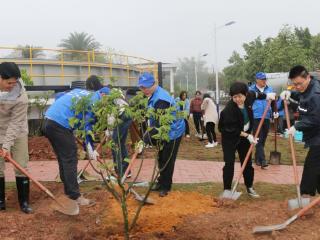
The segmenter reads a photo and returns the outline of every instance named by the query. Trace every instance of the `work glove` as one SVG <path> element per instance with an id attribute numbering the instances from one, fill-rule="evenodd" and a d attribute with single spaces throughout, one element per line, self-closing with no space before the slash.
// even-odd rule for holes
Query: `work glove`
<path id="1" fill-rule="evenodd" d="M 115 120 L 116 120 L 114 116 L 112 115 L 108 115 L 107 120 L 107 122 L 109 126 L 113 126 L 115 124 Z"/>
<path id="2" fill-rule="evenodd" d="M 91 145 L 92 144 L 87 144 L 87 152 L 89 159 L 93 160 L 97 160 L 98 156 L 99 158 L 99 154 L 95 149 L 94 151 Z"/>
<path id="3" fill-rule="evenodd" d="M 258 142 L 259 138 L 254 138 L 254 136 L 250 134 L 247 136 L 247 138 L 250 143 L 251 144 L 252 144 L 256 145 Z"/>
<path id="4" fill-rule="evenodd" d="M 279 113 L 277 112 L 273 112 L 273 118 L 275 119 L 279 118 Z"/>
<path id="5" fill-rule="evenodd" d="M 144 147 L 144 143 L 141 139 L 140 141 L 136 143 L 135 150 L 136 152 L 140 154 L 141 153 L 142 153 Z"/>
<path id="6" fill-rule="evenodd" d="M 111 130 L 107 130 L 109 129 L 105 130 L 105 136 L 108 138 L 112 137 L 113 133 L 113 131 Z"/>
<path id="7" fill-rule="evenodd" d="M 274 92 L 270 93 L 267 93 L 266 96 L 266 100 L 271 100 L 271 101 L 275 100 L 276 94 L 277 93 L 272 93 Z"/>
<path id="8" fill-rule="evenodd" d="M 294 126 L 291 126 L 288 131 L 287 133 L 292 135 L 293 137 L 295 134 L 296 130 Z"/>
<path id="9" fill-rule="evenodd" d="M 11 155 L 10 151 L 6 150 L 8 149 L 2 148 L 1 151 L 2 149 L 2 154 L 0 155 L 3 159 L 4 157 L 4 159 L 7 163 L 8 159 L 7 161 L 6 157 L 10 157 Z"/>
<path id="10" fill-rule="evenodd" d="M 282 100 L 289 100 L 290 96 L 291 96 L 291 92 L 287 90 L 285 90 L 281 92 L 280 97 Z"/>

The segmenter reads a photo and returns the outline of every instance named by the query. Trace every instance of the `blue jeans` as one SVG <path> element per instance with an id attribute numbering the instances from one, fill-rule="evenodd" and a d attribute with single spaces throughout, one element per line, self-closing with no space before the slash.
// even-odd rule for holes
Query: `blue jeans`
<path id="1" fill-rule="evenodd" d="M 113 160 L 115 165 L 115 169 L 117 173 L 118 174 L 122 177 L 124 174 L 129 164 L 129 163 L 123 160 L 128 157 L 128 153 L 127 149 L 126 144 L 127 137 L 130 125 L 131 125 L 132 121 L 131 119 L 126 117 L 127 116 L 121 116 L 120 118 L 123 122 L 114 128 L 113 132 L 112 139 L 115 145 L 115 149 L 112 149 Z"/>
<path id="2" fill-rule="evenodd" d="M 255 158 L 255 162 L 259 165 L 263 166 L 267 164 L 267 161 L 266 161 L 264 148 L 268 133 L 270 125 L 270 121 L 269 119 L 265 119 L 258 136 L 259 139 L 257 144 L 256 147 Z M 261 119 L 254 119 L 253 128 L 254 135 L 258 127 L 260 120 Z"/>

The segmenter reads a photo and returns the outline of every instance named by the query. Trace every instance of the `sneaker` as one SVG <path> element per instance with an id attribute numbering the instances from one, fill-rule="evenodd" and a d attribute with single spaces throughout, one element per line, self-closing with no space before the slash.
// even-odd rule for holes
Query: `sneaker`
<path id="1" fill-rule="evenodd" d="M 197 134 L 196 132 L 195 137 L 200 138 L 202 138 L 202 135 L 198 133 Z"/>
<path id="2" fill-rule="evenodd" d="M 161 186 L 158 182 L 154 185 L 153 186 L 151 189 L 151 191 L 160 191 L 161 190 Z"/>
<path id="3" fill-rule="evenodd" d="M 207 148 L 212 148 L 216 146 L 214 143 L 208 143 L 208 144 L 204 146 Z"/>
<path id="4" fill-rule="evenodd" d="M 260 195 L 251 187 L 252 188 L 247 188 L 248 195 L 253 198 L 260 198 Z"/>
<path id="5" fill-rule="evenodd" d="M 203 136 L 201 136 L 203 140 L 204 139 L 208 139 L 207 134 L 203 134 Z"/>
<path id="6" fill-rule="evenodd" d="M 261 169 L 263 170 L 267 170 L 268 169 L 268 165 L 269 164 L 265 163 L 261 165 Z"/>
<path id="7" fill-rule="evenodd" d="M 190 138 L 190 135 L 188 134 L 187 133 L 186 138 Z"/>
<path id="8" fill-rule="evenodd" d="M 131 178 L 132 176 L 132 174 L 130 170 L 129 173 L 128 173 L 126 178 Z"/>
<path id="9" fill-rule="evenodd" d="M 90 206 L 94 204 L 94 201 L 91 200 L 84 197 L 83 196 L 82 194 L 77 200 L 76 198 L 76 203 L 77 201 L 78 205 L 83 206 Z"/>
<path id="10" fill-rule="evenodd" d="M 159 197 L 164 197 L 168 195 L 169 190 L 167 190 L 163 189 L 159 191 Z"/>

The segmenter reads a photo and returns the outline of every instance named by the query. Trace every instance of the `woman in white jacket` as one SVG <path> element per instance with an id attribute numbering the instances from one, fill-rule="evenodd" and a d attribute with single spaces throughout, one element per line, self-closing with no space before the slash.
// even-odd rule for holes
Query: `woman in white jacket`
<path id="1" fill-rule="evenodd" d="M 215 130 L 215 126 L 218 122 L 218 115 L 216 106 L 209 94 L 204 94 L 203 101 L 201 105 L 201 109 L 203 110 L 203 115 L 204 123 L 209 143 L 204 147 L 208 148 L 212 148 L 218 145 L 216 138 Z"/>

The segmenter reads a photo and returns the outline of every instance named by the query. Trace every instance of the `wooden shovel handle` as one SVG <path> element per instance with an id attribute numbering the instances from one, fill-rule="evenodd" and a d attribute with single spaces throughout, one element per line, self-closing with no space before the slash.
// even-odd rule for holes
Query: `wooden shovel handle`
<path id="1" fill-rule="evenodd" d="M 10 162 L 10 163 L 14 165 L 15 169 L 16 168 L 30 179 L 43 191 L 47 193 L 49 196 L 55 200 L 55 198 L 53 194 L 47 188 L 34 178 L 23 168 L 14 160 L 13 159 L 10 155 L 6 154 L 0 149 L 0 156 L 4 158 Z"/>
<path id="2" fill-rule="evenodd" d="M 247 153 L 244 161 L 241 167 L 241 169 L 236 179 L 236 182 L 235 187 L 239 182 L 244 170 L 246 166 L 250 156 L 253 150 L 254 144 L 251 144 L 249 149 Z M 258 137 L 263 124 L 266 116 L 271 104 L 271 100 L 268 100 L 267 105 L 264 111 L 260 121 L 257 129 L 254 136 L 256 138 Z"/>
<path id="3" fill-rule="evenodd" d="M 293 142 L 293 137 L 290 133 L 289 135 L 289 140 L 291 152 L 292 162 L 293 164 L 294 176 L 295 183 L 298 187 L 299 183 L 299 182 L 297 170 L 296 158 L 295 149 Z M 291 126 L 290 125 L 290 121 L 288 107 L 287 100 L 284 100 L 284 106 L 286 121 L 287 125 L 287 129 L 289 130 Z"/>

